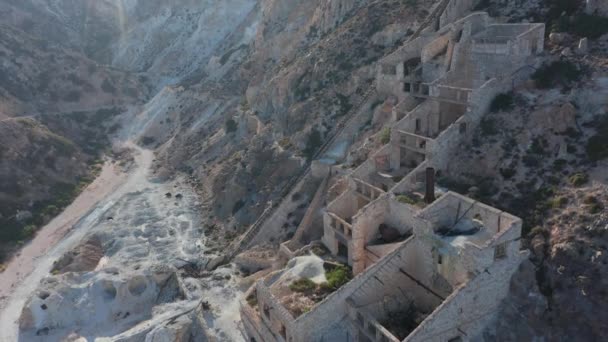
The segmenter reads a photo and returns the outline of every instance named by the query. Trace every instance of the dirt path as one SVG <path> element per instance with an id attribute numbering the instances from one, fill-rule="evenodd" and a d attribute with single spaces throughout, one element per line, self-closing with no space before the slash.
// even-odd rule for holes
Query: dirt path
<path id="1" fill-rule="evenodd" d="M 48 275 L 54 261 L 79 242 L 98 219 L 115 203 L 115 199 L 124 193 L 131 183 L 136 183 L 144 177 L 153 159 L 153 153 L 149 151 L 144 151 L 131 144 L 126 145 L 139 151 L 135 158 L 137 166 L 128 174 L 122 173 L 112 163 L 106 163 L 99 177 L 80 194 L 70 206 L 46 226 L 42 228 L 35 238 L 16 256 L 9 263 L 5 272 L 0 275 L 0 341 L 18 341 L 18 327 L 16 322 L 23 306 L 29 295 L 35 290 L 42 279 Z"/>

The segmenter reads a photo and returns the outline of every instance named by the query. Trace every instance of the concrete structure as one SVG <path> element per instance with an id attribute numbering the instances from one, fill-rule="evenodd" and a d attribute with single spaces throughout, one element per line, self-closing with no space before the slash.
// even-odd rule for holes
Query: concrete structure
<path id="1" fill-rule="evenodd" d="M 497 24 L 485 13 L 473 13 L 457 21 L 463 10 L 452 3 L 472 5 L 472 1 L 454 0 L 448 3 L 435 29 L 428 30 L 379 62 L 376 88 L 379 94 L 398 100 L 393 109 L 390 141 L 348 175 L 344 191 L 327 204 L 323 213 L 323 235 L 320 242 L 329 250 L 325 264 L 339 262 L 350 266 L 355 278 L 331 293 L 321 296 L 314 290 L 306 296 L 289 290 L 281 281 L 294 265 L 271 273 L 251 288 L 241 306 L 245 334 L 252 341 L 460 341 L 475 339 L 493 318 L 500 301 L 507 295 L 510 278 L 528 253 L 520 251 L 521 219 L 445 189 L 435 188 L 434 173 L 443 171 L 453 151 L 471 136 L 497 94 L 507 91 L 533 69 L 534 55 L 542 51 L 544 42 L 544 24 Z M 305 232 L 299 232 L 298 239 L 281 245 L 282 253 L 290 258 L 308 254 L 319 247 L 304 246 Z M 294 310 L 293 302 L 307 303 L 306 307 Z M 308 217 L 301 227 L 311 225 Z M 318 200 L 312 211 L 318 211 Z"/>

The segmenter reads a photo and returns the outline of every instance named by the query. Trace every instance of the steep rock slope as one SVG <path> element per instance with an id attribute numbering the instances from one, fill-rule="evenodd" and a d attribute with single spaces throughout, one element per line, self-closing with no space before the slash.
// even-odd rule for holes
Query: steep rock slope
<path id="1" fill-rule="evenodd" d="M 56 215 L 67 204 L 80 188 L 92 179 L 103 148 L 110 145 L 106 134 L 110 129 L 117 130 L 114 119 L 128 106 L 135 105 L 147 96 L 147 87 L 139 77 L 101 66 L 78 53 L 39 39 L 12 27 L 1 25 L 0 30 L 0 55 L 3 61 L 0 66 L 0 134 L 2 157 L 0 161 L 0 224 L 2 236 L 0 250 L 4 250 L 5 245 L 14 246 L 14 242 L 30 237 L 38 227 Z"/>
<path id="2" fill-rule="evenodd" d="M 151 77 L 163 84 L 174 83 L 193 72 L 205 67 L 216 50 L 223 47 L 234 32 L 241 28 L 239 24 L 255 25 L 255 14 L 250 16 L 258 1 L 252 0 L 235 0 L 221 1 L 215 0 L 195 1 L 191 0 L 151 1 L 130 0 L 126 1 L 93 0 L 81 1 L 46 0 L 27 0 L 21 1 L 5 0 L 0 3 L 0 17 L 2 21 L 45 39 L 82 52 L 98 62 L 134 72 L 149 72 Z"/>

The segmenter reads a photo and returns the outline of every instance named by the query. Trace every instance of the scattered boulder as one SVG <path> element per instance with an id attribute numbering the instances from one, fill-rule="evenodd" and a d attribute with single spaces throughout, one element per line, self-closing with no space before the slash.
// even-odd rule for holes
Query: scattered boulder
<path id="1" fill-rule="evenodd" d="M 570 103 L 566 103 L 560 106 L 558 105 L 543 108 L 534 112 L 530 115 L 530 123 L 532 129 L 545 130 L 551 130 L 557 133 L 565 133 L 569 128 L 576 127 L 576 119 L 577 109 Z"/>
<path id="2" fill-rule="evenodd" d="M 558 33 L 554 32 L 549 35 L 549 39 L 552 43 L 557 44 L 561 44 L 567 40 L 568 36 L 568 34 L 566 33 Z"/>

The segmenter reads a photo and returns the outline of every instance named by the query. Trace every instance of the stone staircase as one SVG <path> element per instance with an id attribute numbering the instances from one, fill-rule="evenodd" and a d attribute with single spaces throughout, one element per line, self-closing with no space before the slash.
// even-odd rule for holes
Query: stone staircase
<path id="1" fill-rule="evenodd" d="M 275 212 L 279 208 L 281 204 L 296 187 L 310 172 L 311 161 L 308 160 L 302 171 L 287 182 L 280 190 L 279 200 L 275 202 L 270 206 L 266 208 L 262 214 L 246 232 L 230 246 L 224 255 L 210 261 L 205 268 L 209 269 L 214 269 L 223 264 L 227 263 L 237 255 L 245 250 L 258 234 L 266 222 Z M 318 150 L 310 160 L 319 159 L 333 144 L 343 131 L 364 107 L 363 106 L 370 98 L 375 91 L 375 84 L 372 84 L 357 103 L 352 107 L 351 111 L 344 116 L 331 136 Z"/>

